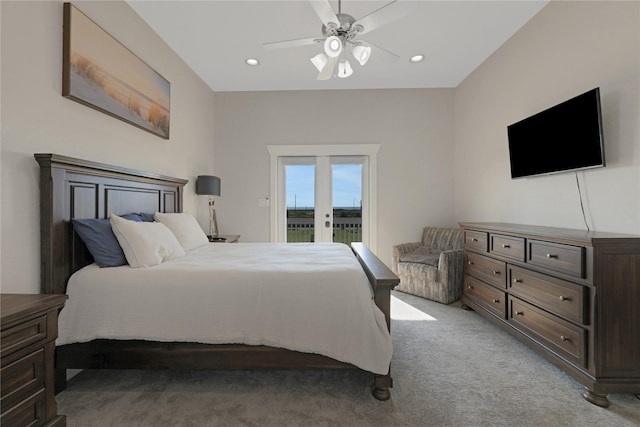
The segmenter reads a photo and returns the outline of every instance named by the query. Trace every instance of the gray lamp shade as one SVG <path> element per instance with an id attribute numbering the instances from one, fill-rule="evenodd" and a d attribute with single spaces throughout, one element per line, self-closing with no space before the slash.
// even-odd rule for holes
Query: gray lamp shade
<path id="1" fill-rule="evenodd" d="M 221 191 L 221 181 L 219 177 L 206 175 L 202 175 L 197 177 L 196 188 L 196 193 L 199 195 L 207 195 L 220 196 Z"/>

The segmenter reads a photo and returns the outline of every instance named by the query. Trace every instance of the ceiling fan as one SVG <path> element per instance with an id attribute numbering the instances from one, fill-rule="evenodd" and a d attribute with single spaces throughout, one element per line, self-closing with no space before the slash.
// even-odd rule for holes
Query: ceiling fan
<path id="1" fill-rule="evenodd" d="M 310 4 L 322 22 L 322 36 L 264 43 L 263 46 L 268 49 L 275 49 L 296 47 L 310 45 L 323 42 L 324 51 L 309 59 L 319 72 L 317 80 L 328 80 L 335 76 L 339 78 L 345 78 L 354 73 L 345 53 L 349 51 L 361 66 L 366 65 L 374 48 L 376 53 L 398 59 L 397 55 L 358 37 L 404 16 L 404 12 L 395 6 L 398 0 L 393 0 L 365 16 L 357 20 L 350 15 L 342 12 L 341 7 L 341 0 L 338 0 L 338 14 L 334 12 L 329 0 L 309 0 Z"/>

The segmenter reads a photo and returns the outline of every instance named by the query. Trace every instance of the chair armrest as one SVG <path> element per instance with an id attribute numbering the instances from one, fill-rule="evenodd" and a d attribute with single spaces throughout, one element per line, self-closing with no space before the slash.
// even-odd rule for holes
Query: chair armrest
<path id="1" fill-rule="evenodd" d="M 439 266 L 441 281 L 446 281 L 447 283 L 458 284 L 461 288 L 462 286 L 464 271 L 464 249 L 454 249 L 441 252 L 439 260 Z"/>
<path id="2" fill-rule="evenodd" d="M 404 243 L 393 246 L 393 250 L 392 271 L 396 274 L 398 271 L 398 264 L 400 256 L 404 254 L 412 252 L 423 244 L 420 242 L 412 242 L 410 243 Z"/>

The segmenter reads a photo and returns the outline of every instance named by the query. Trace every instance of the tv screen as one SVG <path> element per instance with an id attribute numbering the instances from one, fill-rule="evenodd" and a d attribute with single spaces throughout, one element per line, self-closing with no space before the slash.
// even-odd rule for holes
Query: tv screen
<path id="1" fill-rule="evenodd" d="M 511 125 L 507 127 L 511 170 L 511 178 L 518 178 L 605 166 L 602 130 L 599 88 L 596 88 Z"/>

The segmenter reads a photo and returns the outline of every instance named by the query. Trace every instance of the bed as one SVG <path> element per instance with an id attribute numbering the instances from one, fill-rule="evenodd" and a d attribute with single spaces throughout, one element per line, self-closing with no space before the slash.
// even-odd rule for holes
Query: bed
<path id="1" fill-rule="evenodd" d="M 131 270 L 154 270 L 129 268 L 99 269 L 93 263 L 93 258 L 71 225 L 73 218 L 107 218 L 109 214 L 122 215 L 133 212 L 156 212 L 175 213 L 182 212 L 182 197 L 186 180 L 52 154 L 34 154 L 40 166 L 41 230 L 41 293 L 62 294 L 85 274 L 91 283 L 97 280 L 95 274 L 102 274 L 107 281 L 124 282 Z M 136 336 L 134 330 L 129 337 L 112 338 L 107 334 L 86 333 L 82 339 L 68 339 L 63 310 L 61 318 L 61 340 L 56 348 L 56 391 L 65 389 L 67 369 L 359 369 L 373 373 L 372 391 L 375 399 L 389 400 L 392 383 L 390 369 L 381 368 L 381 360 L 390 360 L 390 355 L 375 354 L 367 360 L 351 359 L 331 350 L 316 352 L 297 341 L 294 346 L 254 337 L 239 340 L 231 333 L 225 340 L 194 338 L 199 333 L 183 324 L 177 333 L 181 336 L 188 335 L 189 341 L 158 336 Z M 375 302 L 379 326 L 390 332 L 390 292 L 400 281 L 363 243 L 353 243 L 348 251 L 359 268 L 354 274 L 362 276 L 369 285 L 365 297 Z M 186 256 L 205 257 L 204 252 L 216 252 L 214 258 L 239 259 L 243 256 L 256 256 L 251 251 L 273 252 L 286 251 L 281 256 L 286 258 L 292 244 L 235 244 L 211 244 Z M 311 301 L 320 310 L 318 317 L 333 319 L 335 329 L 341 329 L 352 321 L 337 318 L 333 313 L 346 311 L 339 307 L 339 298 L 327 296 L 339 291 L 329 288 L 337 279 L 325 279 L 326 286 L 315 284 L 315 288 L 324 288 L 324 295 L 308 294 Z M 132 301 L 135 297 L 123 295 L 102 306 L 118 314 L 124 305 L 116 301 Z M 86 308 L 91 306 L 91 298 L 71 296 L 68 305 Z M 166 312 L 183 310 L 174 295 L 165 303 Z M 252 271 L 255 281 L 264 282 L 270 272 Z M 231 281 L 238 274 L 229 272 L 222 284 Z M 177 281 L 175 272 L 164 276 Z M 344 272 L 334 271 L 334 277 L 342 276 Z M 252 284 L 251 280 L 244 278 L 244 284 Z M 323 246 L 310 244 L 315 250 Z M 279 325 L 276 321 L 273 326 L 277 332 Z M 198 304 L 196 297 L 189 304 Z M 221 318 L 206 320 L 220 322 Z"/>

